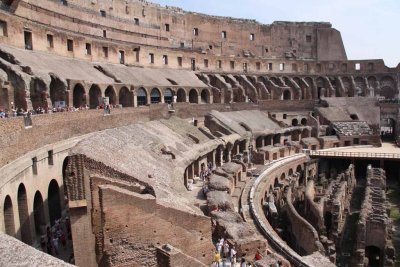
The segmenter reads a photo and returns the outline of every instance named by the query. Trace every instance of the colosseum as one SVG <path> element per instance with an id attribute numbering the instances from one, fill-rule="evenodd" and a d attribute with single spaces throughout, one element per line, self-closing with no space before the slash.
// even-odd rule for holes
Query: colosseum
<path id="1" fill-rule="evenodd" d="M 60 266 L 103 267 L 154 266 L 164 267 L 237 266 L 316 266 L 400 266 L 400 97 L 400 65 L 389 69 L 381 59 L 348 60 L 340 32 L 327 22 L 291 22 L 277 21 L 267 25 L 253 20 L 212 16 L 138 0 L 0 0 L 0 11 L 0 184 L 0 266 Z"/>

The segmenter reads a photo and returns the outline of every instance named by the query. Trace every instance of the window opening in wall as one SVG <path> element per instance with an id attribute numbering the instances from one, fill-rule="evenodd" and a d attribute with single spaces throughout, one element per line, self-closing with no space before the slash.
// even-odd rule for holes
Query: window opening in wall
<path id="1" fill-rule="evenodd" d="M 136 48 L 133 49 L 133 50 L 135 53 L 135 58 L 136 62 L 139 62 L 140 60 L 140 47 Z"/>
<path id="2" fill-rule="evenodd" d="M 280 71 L 284 71 L 285 69 L 285 64 L 284 63 L 280 63 L 279 65 L 279 69 Z"/>
<path id="3" fill-rule="evenodd" d="M 195 59 L 191 59 L 191 67 L 192 71 L 195 71 L 196 69 L 196 63 Z"/>
<path id="4" fill-rule="evenodd" d="M 67 51 L 72 52 L 73 52 L 74 47 L 73 42 L 73 40 L 69 39 L 67 41 Z"/>
<path id="5" fill-rule="evenodd" d="M 103 47 L 103 56 L 106 58 L 108 58 L 108 47 Z"/>
<path id="6" fill-rule="evenodd" d="M 343 71 L 341 72 L 347 72 L 347 64 L 342 64 L 341 70 Z"/>
<path id="7" fill-rule="evenodd" d="M 86 43 L 85 50 L 85 55 L 91 55 L 91 44 L 90 43 Z"/>
<path id="8" fill-rule="evenodd" d="M 33 157 L 35 158 L 32 158 L 32 171 L 34 175 L 37 175 L 38 174 L 37 163 L 37 157 Z"/>
<path id="9" fill-rule="evenodd" d="M 0 36 L 8 36 L 7 27 L 7 23 L 5 21 L 1 21 L 0 19 Z"/>
<path id="10" fill-rule="evenodd" d="M 267 70 L 272 71 L 273 69 L 273 64 L 272 63 L 268 63 L 267 66 Z"/>
<path id="11" fill-rule="evenodd" d="M 259 70 L 261 69 L 261 63 L 260 62 L 256 62 L 256 69 Z"/>
<path id="12" fill-rule="evenodd" d="M 322 69 L 321 64 L 316 64 L 316 72 L 321 72 Z"/>
<path id="13" fill-rule="evenodd" d="M 255 35 L 256 34 L 252 33 L 250 35 L 250 40 L 253 41 L 255 40 Z"/>
<path id="14" fill-rule="evenodd" d="M 297 64 L 293 63 L 292 66 L 292 70 L 293 72 L 297 72 Z"/>
<path id="15" fill-rule="evenodd" d="M 119 60 L 120 64 L 125 64 L 125 52 L 123 50 L 119 50 L 118 55 Z"/>
<path id="16" fill-rule="evenodd" d="M 28 31 L 24 31 L 24 37 L 25 45 L 25 49 L 30 50 L 34 49 L 33 48 L 32 41 L 32 32 Z"/>
<path id="17" fill-rule="evenodd" d="M 332 70 L 330 71 L 334 70 L 335 66 L 333 63 L 329 63 L 328 66 L 329 70 Z"/>
<path id="18" fill-rule="evenodd" d="M 166 32 L 169 32 L 170 30 L 170 25 L 169 24 L 165 24 L 165 28 L 164 26 Z"/>
<path id="19" fill-rule="evenodd" d="M 48 164 L 50 165 L 54 165 L 53 152 L 53 150 L 49 150 L 48 153 Z"/>
<path id="20" fill-rule="evenodd" d="M 283 114 L 283 119 L 287 119 L 287 114 Z"/>
<path id="21" fill-rule="evenodd" d="M 360 63 L 355 63 L 355 70 L 360 70 L 361 68 L 361 67 Z"/>
<path id="22" fill-rule="evenodd" d="M 134 18 L 134 23 L 135 25 L 139 25 L 139 18 Z"/>
<path id="23" fill-rule="evenodd" d="M 368 69 L 369 71 L 373 71 L 374 69 L 374 63 L 368 63 Z"/>
<path id="24" fill-rule="evenodd" d="M 49 34 L 47 34 L 47 47 L 50 48 L 54 48 L 53 35 Z"/>
<path id="25" fill-rule="evenodd" d="M 107 31 L 105 30 L 103 30 L 103 37 L 106 38 L 107 36 Z"/>
<path id="26" fill-rule="evenodd" d="M 178 65 L 178 66 L 182 67 L 182 57 L 177 57 Z"/>
<path id="27" fill-rule="evenodd" d="M 230 69 L 233 70 L 235 69 L 235 61 L 230 61 Z"/>
<path id="28" fill-rule="evenodd" d="M 226 31 L 222 31 L 221 33 L 221 37 L 224 39 L 228 38 L 227 37 L 227 32 Z"/>
<path id="29" fill-rule="evenodd" d="M 306 35 L 306 42 L 308 43 L 312 42 L 312 36 L 310 35 Z"/>
<path id="30" fill-rule="evenodd" d="M 213 46 L 211 45 L 209 45 L 209 49 L 212 50 L 213 48 Z"/>
<path id="31" fill-rule="evenodd" d="M 194 36 L 198 36 L 199 34 L 199 29 L 197 28 L 193 28 L 193 34 Z"/>
<path id="32" fill-rule="evenodd" d="M 217 67 L 218 69 L 222 69 L 222 61 L 221 60 L 217 60 Z"/>
<path id="33" fill-rule="evenodd" d="M 168 56 L 167 55 L 163 55 L 162 60 L 163 58 L 163 63 L 164 65 L 168 65 Z"/>
<path id="34" fill-rule="evenodd" d="M 181 48 L 184 48 L 185 46 L 184 42 L 181 42 L 180 45 Z"/>
<path id="35" fill-rule="evenodd" d="M 268 53 L 269 51 L 269 49 L 267 47 L 265 50 L 265 53 Z"/>
<path id="36" fill-rule="evenodd" d="M 100 13 L 102 17 L 106 17 L 106 11 L 102 10 L 100 10 Z"/>
<path id="37" fill-rule="evenodd" d="M 248 63 L 243 63 L 243 70 L 246 74 L 248 70 Z"/>
<path id="38" fill-rule="evenodd" d="M 154 54 L 153 53 L 149 53 L 149 62 L 150 64 L 154 64 Z"/>
<path id="39" fill-rule="evenodd" d="M 209 63 L 208 59 L 204 59 L 204 68 L 208 68 L 209 67 Z"/>

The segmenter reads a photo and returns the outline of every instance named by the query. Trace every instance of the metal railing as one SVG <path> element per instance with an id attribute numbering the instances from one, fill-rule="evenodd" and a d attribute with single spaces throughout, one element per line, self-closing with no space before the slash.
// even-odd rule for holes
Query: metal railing
<path id="1" fill-rule="evenodd" d="M 316 151 L 311 150 L 306 152 L 311 156 L 319 156 L 334 157 L 338 157 L 359 158 L 370 158 L 389 159 L 400 159 L 400 153 L 390 153 L 370 152 L 352 152 L 332 151 Z"/>

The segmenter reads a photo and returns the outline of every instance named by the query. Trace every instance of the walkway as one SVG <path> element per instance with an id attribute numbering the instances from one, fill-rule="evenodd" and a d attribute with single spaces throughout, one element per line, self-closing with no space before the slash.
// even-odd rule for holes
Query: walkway
<path id="1" fill-rule="evenodd" d="M 315 157 L 323 157 L 344 158 L 363 158 L 386 159 L 393 159 L 400 160 L 400 147 L 398 147 L 393 143 L 382 143 L 382 147 L 364 146 L 360 146 L 344 147 L 312 151 L 308 151 L 310 156 Z"/>

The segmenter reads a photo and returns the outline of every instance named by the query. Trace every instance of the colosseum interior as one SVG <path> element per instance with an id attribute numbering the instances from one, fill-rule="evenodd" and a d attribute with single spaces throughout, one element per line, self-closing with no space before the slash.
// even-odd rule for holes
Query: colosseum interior
<path id="1" fill-rule="evenodd" d="M 383 60 L 348 60 L 340 32 L 327 22 L 277 22 L 267 25 L 251 20 L 211 16 L 158 5 L 141 0 L 0 0 L 0 108 L 7 118 L 0 120 L 0 256 L 1 266 L 140 266 L 215 266 L 217 243 L 224 238 L 223 249 L 235 247 L 237 265 L 232 264 L 234 257 L 223 257 L 223 266 L 239 266 L 239 261 L 251 262 L 252 266 L 400 266 L 400 103 L 399 99 L 400 65 L 395 68 L 386 67 Z"/>

